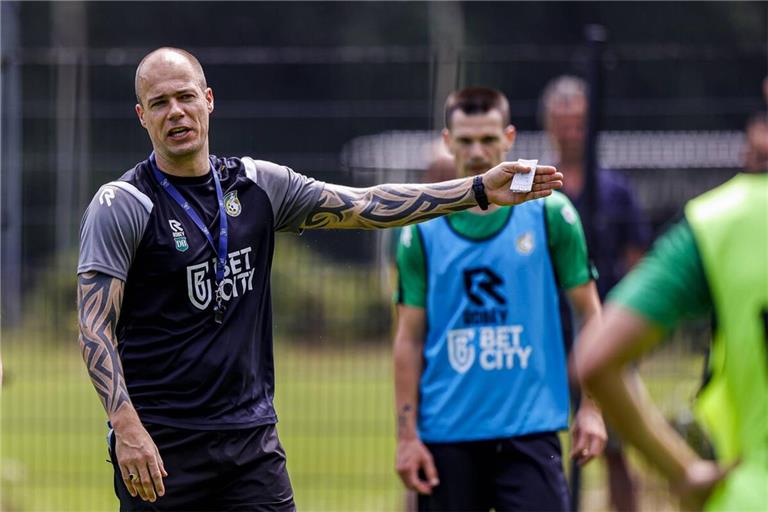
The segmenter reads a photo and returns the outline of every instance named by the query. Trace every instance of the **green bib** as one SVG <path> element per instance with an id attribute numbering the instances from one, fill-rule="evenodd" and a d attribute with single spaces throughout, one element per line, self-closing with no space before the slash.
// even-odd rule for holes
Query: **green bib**
<path id="1" fill-rule="evenodd" d="M 764 510 L 768 503 L 768 343 L 766 336 L 768 317 L 768 174 L 740 174 L 721 186 L 690 201 L 684 210 L 696 240 L 715 307 L 716 324 L 710 360 L 711 380 L 702 391 L 696 406 L 697 415 L 711 436 L 720 462 L 742 461 L 706 503 L 709 510 Z"/>

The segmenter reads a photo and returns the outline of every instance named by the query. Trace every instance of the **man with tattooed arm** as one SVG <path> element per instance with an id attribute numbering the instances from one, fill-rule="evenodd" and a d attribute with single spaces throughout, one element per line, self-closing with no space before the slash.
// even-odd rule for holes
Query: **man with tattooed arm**
<path id="1" fill-rule="evenodd" d="M 110 419 L 110 451 L 115 471 L 115 488 L 122 510 L 294 510 L 293 493 L 275 426 L 270 270 L 276 230 L 299 232 L 304 229 L 368 229 L 400 226 L 488 203 L 513 204 L 544 197 L 562 185 L 562 176 L 552 167 L 538 167 L 531 193 L 513 193 L 509 188 L 512 175 L 529 169 L 506 161 L 478 176 L 425 185 L 392 184 L 360 189 L 320 182 L 276 164 L 247 157 L 219 157 L 210 154 L 208 140 L 209 118 L 214 109 L 214 95 L 196 58 L 182 49 L 161 48 L 148 54 L 138 65 L 135 78 L 136 112 L 154 147 L 149 157 L 97 191 L 82 220 L 78 277 L 78 301 L 81 348 L 88 372 Z"/>

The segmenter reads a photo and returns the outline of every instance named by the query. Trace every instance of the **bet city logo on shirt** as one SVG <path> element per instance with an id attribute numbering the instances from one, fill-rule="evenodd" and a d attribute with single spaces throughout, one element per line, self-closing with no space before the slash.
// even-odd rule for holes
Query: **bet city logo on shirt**
<path id="1" fill-rule="evenodd" d="M 522 345 L 523 325 L 505 325 L 508 315 L 507 300 L 503 293 L 503 279 L 491 269 L 487 267 L 465 269 L 463 273 L 465 291 L 469 304 L 462 313 L 462 322 L 466 327 L 447 331 L 447 344 L 449 361 L 453 369 L 459 373 L 465 373 L 477 362 L 484 371 L 510 370 L 518 366 L 526 370 L 533 347 Z"/>
<path id="2" fill-rule="evenodd" d="M 252 259 L 252 247 L 247 247 L 228 254 L 224 277 L 221 286 L 222 299 L 227 302 L 234 297 L 238 297 L 253 290 L 253 281 L 255 270 Z M 212 258 L 210 261 L 188 266 L 186 270 L 188 295 L 190 301 L 197 309 L 205 310 L 212 301 L 215 282 L 215 272 L 216 258 Z"/>

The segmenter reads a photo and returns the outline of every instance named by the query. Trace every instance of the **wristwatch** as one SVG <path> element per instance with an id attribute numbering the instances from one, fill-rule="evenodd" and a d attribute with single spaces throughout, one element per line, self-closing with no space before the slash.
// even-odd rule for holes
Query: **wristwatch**
<path id="1" fill-rule="evenodd" d="M 472 188 L 474 195 L 479 207 L 483 210 L 487 210 L 489 206 L 488 198 L 485 191 L 485 187 L 482 179 L 482 175 L 476 175 L 473 180 Z"/>

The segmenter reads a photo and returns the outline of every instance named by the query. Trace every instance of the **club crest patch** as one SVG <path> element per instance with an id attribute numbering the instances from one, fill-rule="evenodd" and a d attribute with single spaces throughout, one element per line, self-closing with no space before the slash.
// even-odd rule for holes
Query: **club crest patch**
<path id="1" fill-rule="evenodd" d="M 473 343 L 475 333 L 475 329 L 456 329 L 448 332 L 448 351 L 449 361 L 454 370 L 461 374 L 466 373 L 472 365 L 475 359 L 475 347 Z"/>
<path id="2" fill-rule="evenodd" d="M 237 217 L 241 214 L 242 208 L 241 204 L 237 196 L 237 191 L 232 191 L 225 195 L 224 202 L 226 212 L 229 216 L 233 217 Z"/>
<path id="3" fill-rule="evenodd" d="M 516 242 L 516 246 L 517 252 L 523 255 L 530 254 L 533 250 L 535 246 L 533 233 L 529 231 L 523 234 L 517 238 Z"/>
<path id="4" fill-rule="evenodd" d="M 189 248 L 188 242 L 184 232 L 182 224 L 178 221 L 173 219 L 169 219 L 169 223 L 174 241 L 176 249 L 180 252 L 186 252 Z"/>

